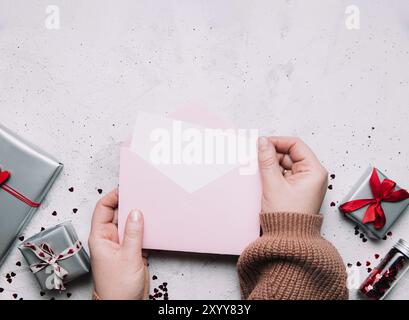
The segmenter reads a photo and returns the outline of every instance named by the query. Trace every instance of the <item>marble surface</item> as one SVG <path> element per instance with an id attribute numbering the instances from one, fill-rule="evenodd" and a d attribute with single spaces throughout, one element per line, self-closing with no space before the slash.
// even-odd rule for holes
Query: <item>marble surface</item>
<path id="1" fill-rule="evenodd" d="M 0 0 L 0 122 L 54 154 L 66 165 L 63 173 L 33 220 L 22 235 L 27 236 L 62 221 L 72 220 L 82 240 L 87 239 L 93 207 L 100 196 L 97 189 L 107 192 L 118 184 L 119 144 L 129 133 L 138 110 L 166 114 L 182 104 L 200 103 L 229 118 L 240 128 L 261 128 L 265 134 L 297 135 L 310 144 L 329 171 L 335 175 L 322 208 L 325 220 L 322 232 L 340 251 L 346 263 L 363 265 L 356 268 L 364 277 L 367 273 L 365 262 L 376 263 L 375 252 L 383 256 L 399 237 L 409 238 L 409 214 L 404 215 L 392 229 L 393 235 L 383 242 L 363 241 L 354 231 L 354 225 L 339 214 L 331 202 L 339 203 L 369 163 L 376 165 L 403 186 L 409 186 L 409 149 L 405 140 L 409 138 L 409 63 L 409 5 L 408 1 L 354 0 L 353 4 L 360 9 L 360 30 L 347 30 L 345 9 L 351 1 L 335 0 L 238 1 L 234 0 L 106 1 L 52 1 L 60 10 L 60 29 L 50 30 L 45 27 L 47 1 Z M 238 279 L 235 270 L 236 258 L 166 253 L 152 254 L 150 261 L 151 273 L 159 278 L 152 281 L 152 287 L 168 281 L 169 299 L 239 299 Z M 50 299 L 53 295 L 42 295 L 26 265 L 15 266 L 23 257 L 14 249 L 0 270 L 0 299 L 14 299 L 13 294 L 26 299 Z M 89 299 L 92 288 L 91 278 L 70 285 L 70 299 Z M 408 299 L 409 277 L 405 277 L 390 297 Z M 10 271 L 16 274 L 11 284 L 5 280 Z M 55 294 L 56 299 L 68 299 L 66 294 Z M 356 299 L 355 290 L 351 290 L 351 298 Z"/>

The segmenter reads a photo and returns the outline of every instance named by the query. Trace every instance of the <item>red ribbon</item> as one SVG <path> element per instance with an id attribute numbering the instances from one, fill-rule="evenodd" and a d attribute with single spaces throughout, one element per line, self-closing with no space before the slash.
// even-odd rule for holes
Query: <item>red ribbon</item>
<path id="1" fill-rule="evenodd" d="M 35 207 L 35 208 L 40 206 L 40 203 L 37 203 L 32 201 L 14 189 L 10 186 L 6 184 L 11 175 L 10 172 L 6 171 L 1 171 L 0 169 L 0 188 L 4 190 L 18 199 L 31 207 Z"/>
<path id="2" fill-rule="evenodd" d="M 398 202 L 409 198 L 409 194 L 405 189 L 394 190 L 396 186 L 395 182 L 389 179 L 384 179 L 381 184 L 379 177 L 375 168 L 374 167 L 371 177 L 369 181 L 372 193 L 375 198 L 369 199 L 363 199 L 353 200 L 345 203 L 340 206 L 340 210 L 344 213 L 350 213 L 363 207 L 369 205 L 364 216 L 362 221 L 364 224 L 373 222 L 376 230 L 383 228 L 386 222 L 386 218 L 382 206 L 382 201 L 389 202 Z"/>

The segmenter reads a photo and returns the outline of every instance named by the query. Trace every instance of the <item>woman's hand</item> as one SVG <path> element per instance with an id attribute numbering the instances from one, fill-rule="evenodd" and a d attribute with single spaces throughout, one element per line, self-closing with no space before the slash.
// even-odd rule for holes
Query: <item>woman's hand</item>
<path id="1" fill-rule="evenodd" d="M 320 209 L 327 190 L 328 172 L 320 163 L 314 154 L 306 144 L 298 138 L 288 137 L 260 137 L 258 142 L 259 156 L 259 164 L 262 181 L 263 192 L 262 201 L 262 212 L 268 213 L 275 212 L 284 212 L 307 213 L 313 214 L 318 213 Z"/>
<path id="2" fill-rule="evenodd" d="M 95 288 L 96 293 L 100 299 L 109 299 L 138 300 L 147 298 L 149 291 L 149 276 L 145 260 L 142 255 L 143 221 L 143 216 L 141 212 L 137 210 L 131 212 L 127 219 L 124 236 L 122 244 L 119 243 L 117 221 L 118 191 L 114 190 L 98 201 L 93 215 L 91 231 L 89 239 L 89 245 L 91 257 L 91 262 Z"/>

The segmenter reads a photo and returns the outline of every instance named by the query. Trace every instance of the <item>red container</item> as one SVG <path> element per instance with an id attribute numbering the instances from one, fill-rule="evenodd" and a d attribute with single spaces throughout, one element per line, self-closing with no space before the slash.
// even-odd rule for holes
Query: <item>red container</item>
<path id="1" fill-rule="evenodd" d="M 368 298 L 376 300 L 383 299 L 391 290 L 408 269 L 409 265 L 409 243 L 402 239 L 400 239 L 397 243 L 387 254 L 381 261 L 377 267 L 373 269 L 373 270 L 360 287 L 359 291 Z"/>

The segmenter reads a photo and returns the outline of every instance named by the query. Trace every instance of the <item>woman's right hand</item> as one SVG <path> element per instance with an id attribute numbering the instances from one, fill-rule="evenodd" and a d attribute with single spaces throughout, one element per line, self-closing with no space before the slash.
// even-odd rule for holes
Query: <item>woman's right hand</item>
<path id="1" fill-rule="evenodd" d="M 277 212 L 284 212 L 305 213 L 314 214 L 319 213 L 327 189 L 328 173 L 311 150 L 302 140 L 292 137 L 260 137 L 258 143 L 258 149 L 259 165 L 262 182 L 263 191 L 262 198 L 262 212 L 266 213 Z"/>

